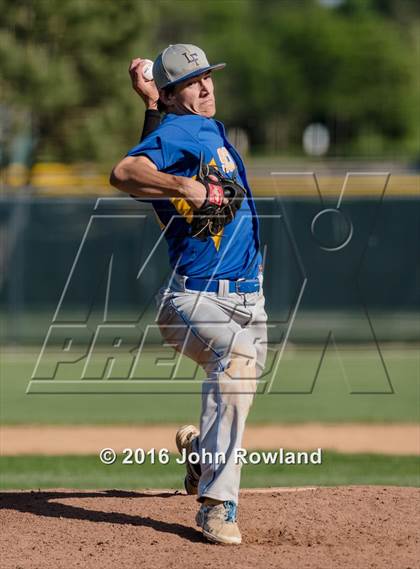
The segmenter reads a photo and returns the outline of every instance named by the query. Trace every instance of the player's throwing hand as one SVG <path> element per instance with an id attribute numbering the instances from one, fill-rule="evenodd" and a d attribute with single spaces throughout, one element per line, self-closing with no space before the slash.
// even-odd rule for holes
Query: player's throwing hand
<path id="1" fill-rule="evenodd" d="M 141 97 L 145 103 L 147 109 L 157 109 L 157 102 L 159 98 L 159 94 L 154 81 L 146 79 L 143 74 L 143 69 L 149 62 L 149 60 L 140 58 L 136 58 L 131 61 L 129 68 L 129 72 L 133 88 Z"/>

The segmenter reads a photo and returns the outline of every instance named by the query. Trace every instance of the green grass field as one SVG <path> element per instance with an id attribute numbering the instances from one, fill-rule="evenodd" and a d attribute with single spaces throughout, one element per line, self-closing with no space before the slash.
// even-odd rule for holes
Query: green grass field
<path id="1" fill-rule="evenodd" d="M 379 393 L 385 385 L 376 352 L 365 347 L 348 348 L 341 353 L 341 362 L 332 349 L 328 351 L 311 393 L 294 394 L 290 391 L 305 391 L 314 378 L 310 375 L 319 356 L 319 349 L 298 350 L 283 364 L 280 389 L 278 379 L 273 384 L 275 390 L 283 393 L 257 394 L 248 423 L 309 422 L 418 422 L 420 418 L 419 395 L 419 351 L 394 345 L 383 349 L 383 355 L 394 393 Z M 67 384 L 66 380 L 79 377 L 75 368 L 67 368 L 63 377 L 52 381 L 45 380 L 37 387 L 38 393 L 26 393 L 38 353 L 20 350 L 3 353 L 0 372 L 0 416 L 2 424 L 149 424 L 197 421 L 200 410 L 200 381 L 188 384 L 157 384 L 152 386 L 155 393 L 116 393 L 121 384 L 104 380 L 93 385 L 96 393 L 86 393 L 85 384 Z M 97 456 L 3 456 L 0 460 L 0 489 L 77 488 L 91 489 L 106 488 L 136 489 L 149 488 L 181 488 L 184 468 L 172 458 L 169 465 L 123 465 L 117 462 L 110 466 L 103 465 Z M 343 454 L 325 451 L 322 465 L 244 465 L 241 487 L 303 486 L 365 484 L 420 486 L 420 465 L 418 457 L 357 454 Z M 150 353 L 150 360 L 143 373 L 152 377 L 155 369 Z M 373 392 L 356 394 L 351 391 L 369 389 Z M 49 390 L 50 394 L 38 392 L 43 388 Z M 72 389 L 81 393 L 63 393 Z M 51 393 L 60 388 L 61 394 Z"/>
<path id="2" fill-rule="evenodd" d="M 119 462 L 106 466 L 101 463 L 98 456 L 23 456 L 0 458 L 0 486 L 1 490 L 20 489 L 72 488 L 94 489 L 107 488 L 131 489 L 162 488 L 181 489 L 184 473 L 184 467 L 176 463 L 173 455 L 168 465 L 153 464 L 147 463 L 143 465 L 123 465 Z M 420 486 L 420 457 L 358 454 L 343 454 L 324 451 L 322 465 L 243 465 L 241 487 L 325 486 L 369 484 L 407 486 Z"/>
<path id="3" fill-rule="evenodd" d="M 378 355 L 374 350 L 363 347 L 344 350 L 341 355 L 347 375 L 343 375 L 343 367 L 333 350 L 328 351 L 311 393 L 290 393 L 294 391 L 308 391 L 314 378 L 313 369 L 320 356 L 320 349 L 298 351 L 291 359 L 285 361 L 273 385 L 274 390 L 283 393 L 257 394 L 249 419 L 249 423 L 358 421 L 371 422 L 415 422 L 420 420 L 419 393 L 419 352 L 415 349 L 394 346 L 383 348 L 382 352 L 394 393 L 380 393 L 388 389 L 383 371 L 378 364 Z M 85 384 L 75 383 L 70 389 L 85 392 L 52 394 L 26 393 L 38 353 L 20 350 L 16 352 L 2 352 L 0 378 L 0 418 L 2 424 L 101 424 L 174 423 L 198 420 L 200 408 L 200 380 L 182 384 L 171 383 L 151 385 L 154 393 L 115 393 L 124 389 L 122 382 L 102 380 L 94 385 L 95 394 L 86 393 Z M 49 391 L 69 389 L 62 379 L 37 381 Z M 67 378 L 78 377 L 74 368 L 67 368 Z M 153 374 L 152 360 L 143 372 Z M 141 387 L 141 379 L 127 386 Z M 373 392 L 356 394 L 351 391 L 369 391 Z"/>

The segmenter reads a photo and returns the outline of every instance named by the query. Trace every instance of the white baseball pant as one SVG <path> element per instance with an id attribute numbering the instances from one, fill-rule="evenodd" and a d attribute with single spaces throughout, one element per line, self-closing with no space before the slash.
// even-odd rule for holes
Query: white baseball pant
<path id="1" fill-rule="evenodd" d="M 238 501 L 241 465 L 235 458 L 235 449 L 241 448 L 246 419 L 254 397 L 258 377 L 263 373 L 267 350 L 267 315 L 264 308 L 265 299 L 262 291 L 243 294 L 227 292 L 227 281 L 222 281 L 218 293 L 198 292 L 185 288 L 185 277 L 176 275 L 172 280 L 169 288 L 162 288 L 156 298 L 159 309 L 157 319 L 164 340 L 202 366 L 208 376 L 202 385 L 202 403 L 200 423 L 200 436 L 195 449 L 201 456 L 224 457 L 220 461 L 205 460 L 201 462 L 201 474 L 198 492 L 198 499 L 208 498 Z"/>

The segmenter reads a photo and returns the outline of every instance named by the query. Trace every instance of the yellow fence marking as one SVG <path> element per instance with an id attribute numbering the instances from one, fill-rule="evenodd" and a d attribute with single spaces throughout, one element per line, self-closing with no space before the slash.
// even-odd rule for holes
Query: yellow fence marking
<path id="1" fill-rule="evenodd" d="M 108 176 L 93 172 L 86 172 L 86 167 L 53 163 L 49 164 L 41 163 L 35 165 L 30 172 L 24 168 L 13 165 L 2 172 L 2 180 L 5 187 L 18 188 L 29 181 L 38 196 L 105 196 L 120 195 L 122 194 L 110 186 Z M 316 197 L 316 189 L 312 176 L 302 174 L 282 175 L 249 176 L 249 182 L 255 196 L 310 197 Z M 349 176 L 345 195 L 350 198 L 377 196 L 378 192 L 382 192 L 386 175 L 365 175 Z M 390 181 L 386 190 L 386 195 L 420 197 L 420 175 L 395 175 L 391 173 Z M 346 175 L 317 175 L 318 184 L 324 197 L 338 197 Z"/>

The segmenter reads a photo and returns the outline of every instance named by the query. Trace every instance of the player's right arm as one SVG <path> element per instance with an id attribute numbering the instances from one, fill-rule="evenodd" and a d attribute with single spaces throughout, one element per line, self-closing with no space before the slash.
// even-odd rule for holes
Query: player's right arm
<path id="1" fill-rule="evenodd" d="M 194 208 L 198 208 L 204 203 L 206 196 L 206 191 L 203 185 L 187 177 L 171 175 L 160 172 L 154 162 L 145 155 L 138 156 L 127 156 L 118 163 L 111 172 L 110 181 L 111 185 L 124 192 L 136 197 L 153 199 L 164 198 L 185 198 Z M 129 71 L 130 76 L 134 90 L 140 95 L 146 105 L 146 113 L 145 122 L 141 139 L 142 141 L 158 127 L 160 116 L 157 110 L 159 95 L 158 91 L 153 80 L 146 80 L 142 72 L 146 60 L 139 58 L 131 60 Z"/>
<path id="2" fill-rule="evenodd" d="M 188 177 L 171 175 L 158 171 L 156 165 L 149 159 L 145 156 L 127 156 L 120 161 L 113 169 L 111 173 L 110 180 L 111 185 L 122 191 L 134 196 L 153 199 L 164 198 L 183 198 L 195 208 L 199 208 L 204 203 L 206 196 L 206 189 L 202 184 Z"/>

